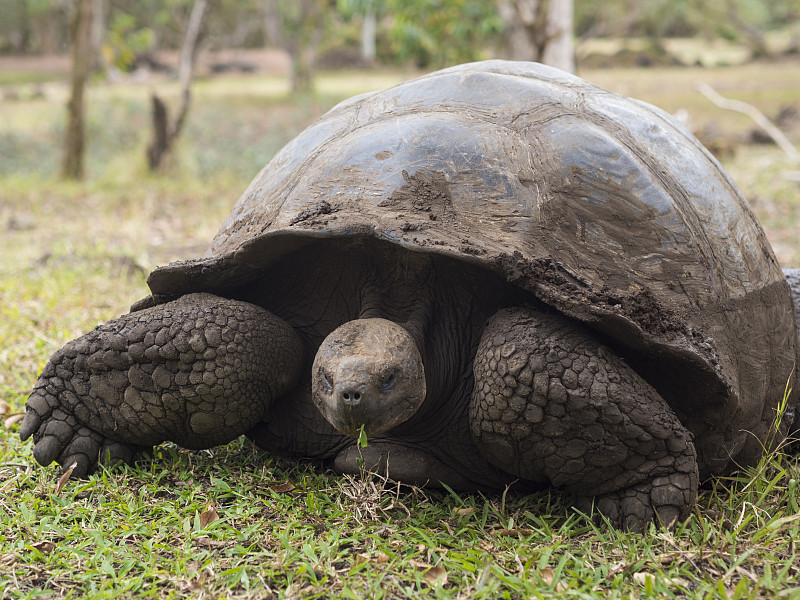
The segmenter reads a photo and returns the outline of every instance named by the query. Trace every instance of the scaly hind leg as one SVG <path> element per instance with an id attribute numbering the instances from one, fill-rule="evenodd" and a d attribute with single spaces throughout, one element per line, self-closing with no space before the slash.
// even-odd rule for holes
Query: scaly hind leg
<path id="1" fill-rule="evenodd" d="M 579 495 L 578 508 L 587 509 L 592 504 L 616 526 L 640 531 L 651 521 L 669 526 L 688 517 L 697 497 L 698 469 L 695 450 L 690 435 L 666 402 L 613 351 L 600 343 L 588 329 L 558 314 L 546 314 L 529 309 L 517 308 L 500 311 L 488 321 L 474 363 L 475 387 L 472 399 L 470 417 L 473 438 L 485 456 L 496 466 L 524 479 L 551 484 Z"/>
<path id="2" fill-rule="evenodd" d="M 130 462 L 137 451 L 168 440 L 193 450 L 225 443 L 245 433 L 265 417 L 270 401 L 287 393 L 297 384 L 302 363 L 302 351 L 299 339 L 287 322 L 252 304 L 220 298 L 209 294 L 190 294 L 171 302 L 122 316 L 96 328 L 53 354 L 29 398 L 20 433 L 22 440 L 34 436 L 34 458 L 44 466 L 55 460 L 66 469 L 75 461 L 74 477 L 82 477 L 96 469 L 98 458 Z"/>

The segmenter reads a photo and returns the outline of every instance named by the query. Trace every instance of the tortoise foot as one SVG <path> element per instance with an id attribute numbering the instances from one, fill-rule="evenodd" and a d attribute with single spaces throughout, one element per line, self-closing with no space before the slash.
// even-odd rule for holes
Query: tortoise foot
<path id="1" fill-rule="evenodd" d="M 675 472 L 669 475 L 657 477 L 650 482 L 642 483 L 626 489 L 600 496 L 579 498 L 575 504 L 576 508 L 588 516 L 601 516 L 606 518 L 613 526 L 627 531 L 642 532 L 652 523 L 671 530 L 676 524 L 685 520 L 689 515 L 695 502 L 697 481 L 691 474 Z"/>
<path id="2" fill-rule="evenodd" d="M 262 420 L 272 399 L 285 395 L 296 383 L 302 361 L 300 341 L 288 324 L 256 306 L 207 294 L 190 294 L 169 303 L 130 313 L 100 326 L 55 352 L 45 367 L 27 403 L 27 413 L 20 432 L 22 440 L 34 436 L 34 457 L 43 466 L 55 460 L 67 469 L 75 461 L 74 477 L 92 473 L 101 459 L 106 462 L 131 462 L 139 450 L 170 440 L 193 450 L 230 442 Z"/>
<path id="3" fill-rule="evenodd" d="M 610 348 L 599 342 L 591 331 L 555 313 L 538 313 L 530 309 L 509 309 L 498 312 L 487 324 L 474 364 L 475 384 L 471 408 L 472 435 L 482 453 L 496 466 L 522 478 L 566 490 L 582 498 L 594 499 L 594 507 L 617 527 L 640 530 L 651 521 L 668 526 L 688 517 L 696 498 L 699 474 L 695 448 L 690 434 L 664 399 Z"/>
<path id="4" fill-rule="evenodd" d="M 59 397 L 48 392 L 45 385 L 35 389 L 28 401 L 28 410 L 21 426 L 20 435 L 23 441 L 33 436 L 35 444 L 33 455 L 37 462 L 44 466 L 56 461 L 62 466 L 62 472 L 72 468 L 71 478 L 83 478 L 93 473 L 99 464 L 111 466 L 122 462 L 130 465 L 145 447 L 110 440 L 83 424 L 59 401 Z"/>

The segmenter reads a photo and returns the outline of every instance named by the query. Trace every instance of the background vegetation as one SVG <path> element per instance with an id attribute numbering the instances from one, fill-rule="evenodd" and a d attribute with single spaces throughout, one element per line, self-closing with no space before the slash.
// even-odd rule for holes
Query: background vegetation
<path id="1" fill-rule="evenodd" d="M 537 0 L 297 0 L 289 3 L 272 0 L 216 0 L 210 3 L 205 21 L 204 42 L 207 49 L 256 48 L 309 38 L 302 43 L 313 44 L 319 60 L 357 64 L 364 59 L 361 38 L 364 21 L 375 21 L 373 34 L 381 64 L 406 64 L 410 60 L 425 68 L 489 57 L 503 49 L 509 22 L 502 19 L 502 4 L 513 3 L 535 5 Z M 799 52 L 800 32 L 797 27 L 800 5 L 799 0 L 607 0 L 601 3 L 590 0 L 571 0 L 574 7 L 574 34 L 580 43 L 592 39 L 645 39 L 656 47 L 665 40 L 679 38 L 721 39 L 739 44 L 754 58 Z M 92 0 L 98 7 L 94 35 L 104 63 L 126 72 L 136 67 L 141 56 L 163 50 L 180 49 L 193 0 Z M 27 54 L 54 54 L 66 52 L 69 44 L 68 16 L 75 0 L 4 0 L 0 32 L 0 53 Z M 775 45 L 769 33 L 783 30 L 787 36 Z"/>
<path id="2" fill-rule="evenodd" d="M 102 61 L 88 89 L 88 154 L 84 181 L 64 182 L 58 178 L 67 94 L 67 0 L 6 0 L 0 24 L 0 196 L 0 444 L 0 598 L 64 597 L 245 598 L 798 598 L 800 520 L 797 454 L 778 452 L 750 471 L 705 483 L 696 513 L 676 531 L 629 535 L 577 515 L 560 493 L 476 495 L 404 488 L 371 477 L 341 478 L 261 453 L 244 441 L 198 453 L 166 445 L 141 464 L 59 486 L 57 469 L 33 464 L 30 443 L 20 444 L 15 431 L 29 390 L 49 355 L 68 340 L 120 313 L 147 292 L 144 278 L 155 265 L 200 255 L 251 178 L 285 142 L 337 101 L 357 93 L 385 87 L 446 63 L 503 55 L 503 24 L 494 2 L 471 0 L 410 1 L 344 0 L 319 4 L 313 93 L 291 93 L 289 50 L 268 45 L 267 2 L 222 0 L 209 4 L 188 121 L 169 163 L 158 173 L 148 171 L 145 151 L 150 135 L 150 95 L 154 90 L 174 106 L 181 90 L 173 75 L 191 1 L 105 1 Z M 655 103 L 684 120 L 720 158 L 752 204 L 783 264 L 800 266 L 800 165 L 767 140 L 749 117 L 717 108 L 695 90 L 701 79 L 726 96 L 747 102 L 775 121 L 795 145 L 800 144 L 800 70 L 796 1 L 576 2 L 575 13 L 579 74 L 598 85 Z M 361 28 L 370 9 L 376 16 L 376 56 L 371 66 L 362 57 Z M 286 34 L 295 15 L 271 13 Z"/>

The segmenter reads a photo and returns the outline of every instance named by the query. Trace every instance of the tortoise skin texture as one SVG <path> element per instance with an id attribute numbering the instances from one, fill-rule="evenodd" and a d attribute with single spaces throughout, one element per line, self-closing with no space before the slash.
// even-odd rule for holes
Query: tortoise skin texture
<path id="1" fill-rule="evenodd" d="M 205 257 L 157 268 L 147 280 L 152 294 L 134 305 L 132 312 L 71 343 L 52 357 L 31 397 L 21 435 L 34 438 L 38 462 L 80 460 L 79 475 L 92 471 L 98 456 L 129 461 L 140 447 L 170 440 L 192 447 L 221 443 L 245 433 L 271 451 L 329 461 L 342 472 L 357 468 L 353 430 L 361 421 L 371 437 L 363 459 L 400 480 L 446 484 L 463 489 L 495 488 L 516 480 L 532 487 L 551 485 L 573 492 L 579 507 L 594 507 L 616 525 L 639 529 L 652 519 L 667 525 L 690 514 L 700 480 L 757 461 L 766 443 L 784 439 L 794 418 L 794 395 L 775 435 L 771 430 L 788 381 L 793 386 L 797 331 L 791 291 L 759 224 L 736 187 L 711 155 L 662 110 L 612 94 L 560 71 L 537 64 L 489 61 L 450 68 L 341 103 L 289 143 L 253 180 L 214 239 Z M 196 338 L 231 309 L 254 330 L 245 334 L 249 346 L 226 343 L 221 357 L 194 350 L 178 351 L 178 334 Z M 422 361 L 404 355 L 392 370 L 382 358 L 360 365 L 398 324 Z M 137 324 L 164 333 L 139 365 Z M 355 369 L 369 374 L 342 387 L 330 375 Z M 342 325 L 360 332 L 358 356 L 351 356 Z M 423 396 L 395 398 L 397 389 L 421 389 Z M 180 325 L 152 328 L 167 314 Z"/>

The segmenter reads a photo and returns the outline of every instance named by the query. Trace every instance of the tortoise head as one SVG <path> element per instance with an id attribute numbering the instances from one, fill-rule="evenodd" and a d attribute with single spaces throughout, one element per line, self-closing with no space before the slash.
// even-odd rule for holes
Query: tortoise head
<path id="1" fill-rule="evenodd" d="M 337 430 L 346 435 L 357 436 L 362 425 L 367 436 L 378 435 L 406 421 L 418 410 L 426 395 L 426 384 L 422 358 L 414 340 L 407 330 L 394 322 L 379 318 L 351 320 L 337 328 L 324 340 L 316 354 L 312 369 L 312 393 L 315 404 L 323 415 Z"/>

